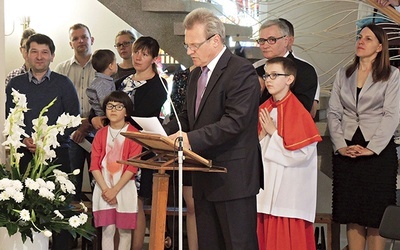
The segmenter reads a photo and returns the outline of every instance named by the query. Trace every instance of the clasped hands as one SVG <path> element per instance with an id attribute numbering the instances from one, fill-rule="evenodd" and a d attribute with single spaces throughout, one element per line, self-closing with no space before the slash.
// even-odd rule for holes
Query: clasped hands
<path id="1" fill-rule="evenodd" d="M 259 140 L 260 140 L 266 136 L 267 134 L 271 135 L 277 130 L 272 118 L 266 108 L 262 109 L 261 109 L 259 113 L 259 122 L 261 126 L 261 130 L 259 134 Z"/>
<path id="2" fill-rule="evenodd" d="M 354 158 L 361 156 L 370 156 L 374 154 L 375 153 L 367 148 L 366 148 L 359 145 L 353 145 L 349 146 L 338 149 L 338 153 L 342 155 L 343 156 Z"/>
<path id="3" fill-rule="evenodd" d="M 117 201 L 116 196 L 118 192 L 112 188 L 106 188 L 106 189 L 102 191 L 102 197 L 109 205 L 113 205 L 117 204 Z"/>

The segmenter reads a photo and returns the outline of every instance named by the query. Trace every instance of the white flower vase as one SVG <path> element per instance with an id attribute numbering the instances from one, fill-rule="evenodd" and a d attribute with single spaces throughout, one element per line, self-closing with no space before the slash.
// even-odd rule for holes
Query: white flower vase
<path id="1" fill-rule="evenodd" d="M 0 250 L 48 250 L 49 246 L 49 238 L 44 235 L 43 233 L 33 232 L 33 243 L 30 238 L 26 239 L 25 243 L 23 243 L 21 238 L 21 234 L 18 232 L 10 237 L 6 228 L 4 227 L 0 227 Z"/>

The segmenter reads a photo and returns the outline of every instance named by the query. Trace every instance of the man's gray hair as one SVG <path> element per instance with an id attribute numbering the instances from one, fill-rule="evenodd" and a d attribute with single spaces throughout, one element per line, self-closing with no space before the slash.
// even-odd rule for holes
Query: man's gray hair
<path id="1" fill-rule="evenodd" d="M 286 24 L 286 23 L 278 19 L 271 19 L 273 20 L 268 20 L 261 25 L 259 29 L 259 31 L 260 31 L 266 28 L 273 26 L 277 26 L 283 36 L 288 36 L 289 34 L 289 28 Z"/>
<path id="2" fill-rule="evenodd" d="M 201 24 L 205 26 L 205 34 L 207 38 L 217 34 L 221 37 L 223 44 L 225 41 L 225 27 L 221 20 L 209 10 L 205 8 L 199 8 L 190 12 L 185 18 L 183 22 L 184 28 L 189 30 L 193 28 L 193 26 L 197 24 Z"/>

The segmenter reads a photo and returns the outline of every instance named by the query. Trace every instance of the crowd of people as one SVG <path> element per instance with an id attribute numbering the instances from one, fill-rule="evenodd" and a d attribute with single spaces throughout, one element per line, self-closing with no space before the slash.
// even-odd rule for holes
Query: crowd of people
<path id="1" fill-rule="evenodd" d="M 193 66 L 175 75 L 171 97 L 178 112 L 162 125 L 172 141 L 182 135 L 184 147 L 212 161 L 214 165 L 226 167 L 227 173 L 190 172 L 184 175 L 185 200 L 188 207 L 187 228 L 190 249 L 300 249 L 309 250 L 316 249 L 313 226 L 317 200 L 317 143 L 322 140 L 313 119 L 319 98 L 319 86 L 316 70 L 311 64 L 295 56 L 292 47 L 294 40 L 294 26 L 286 19 L 271 19 L 261 24 L 257 41 L 264 58 L 253 64 L 244 58 L 233 54 L 225 45 L 225 27 L 219 18 L 209 10 L 200 8 L 188 13 L 183 22 L 185 30 L 184 48 L 193 61 Z M 89 166 L 93 194 L 92 205 L 95 227 L 101 228 L 101 249 L 143 249 L 146 226 L 144 202 L 152 196 L 152 170 L 116 163 L 121 159 L 126 160 L 145 151 L 139 144 L 124 137 L 121 133 L 141 129 L 130 117 L 158 117 L 161 124 L 160 110 L 167 98 L 166 81 L 160 75 L 156 63 L 160 48 L 157 40 L 149 36 L 136 37 L 127 29 L 117 33 L 114 46 L 123 62 L 117 63 L 116 55 L 108 49 L 91 50 L 95 39 L 86 25 L 78 23 L 69 28 L 69 43 L 74 52 L 72 57 L 56 66 L 54 72 L 49 67 L 55 56 L 55 47 L 51 37 L 27 29 L 21 38 L 20 49 L 25 62 L 21 68 L 11 72 L 6 81 L 6 114 L 13 107 L 11 92 L 13 88 L 27 96 L 29 111 L 25 114 L 26 133 L 30 134 L 32 127 L 31 121 L 51 99 L 58 98 L 48 113 L 50 125 L 64 112 L 83 117 L 82 123 L 76 130 L 67 132 L 58 138 L 60 146 L 56 151 L 59 168 L 68 173 L 80 168 L 81 175 L 76 180 L 76 201 L 82 200 L 82 176 L 85 163 Z M 396 203 L 397 156 L 393 136 L 399 122 L 400 102 L 400 71 L 389 64 L 388 39 L 381 27 L 368 23 L 357 36 L 353 63 L 339 70 L 334 81 L 328 109 L 328 125 L 333 147 L 333 220 L 347 226 L 348 249 L 384 249 L 385 242 L 378 232 L 379 224 L 386 206 Z M 71 249 L 73 241 L 67 231 L 53 234 L 52 249 Z M 36 148 L 31 138 L 24 138 L 22 167 L 27 167 Z M 80 145 L 85 139 L 93 144 L 91 152 Z"/>

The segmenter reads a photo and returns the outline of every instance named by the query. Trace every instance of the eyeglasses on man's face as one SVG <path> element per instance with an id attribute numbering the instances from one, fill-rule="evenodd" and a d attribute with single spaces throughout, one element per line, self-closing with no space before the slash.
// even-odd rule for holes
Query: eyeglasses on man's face
<path id="1" fill-rule="evenodd" d="M 208 41 L 217 34 L 213 34 L 215 35 L 212 35 L 209 37 L 204 41 L 200 43 L 194 44 L 189 44 L 191 45 L 184 43 L 183 45 L 186 50 L 189 49 L 193 51 L 195 51 L 201 47 L 202 45 Z"/>
<path id="2" fill-rule="evenodd" d="M 264 43 L 266 42 L 271 45 L 275 44 L 277 41 L 278 40 L 283 38 L 287 36 L 286 35 L 282 35 L 284 36 L 278 37 L 277 38 L 272 36 L 267 38 L 260 38 L 256 40 L 258 44 L 262 45 L 266 44 Z"/>
<path id="3" fill-rule="evenodd" d="M 125 108 L 123 104 L 118 104 L 114 105 L 109 103 L 109 104 L 106 105 L 106 109 L 109 110 L 113 110 L 115 107 L 115 110 L 120 111 L 121 111 Z"/>
<path id="4" fill-rule="evenodd" d="M 264 74 L 262 78 L 263 78 L 264 81 L 267 80 L 268 76 L 271 80 L 275 80 L 278 76 L 289 76 L 289 74 L 273 73 L 269 74 Z"/>
<path id="5" fill-rule="evenodd" d="M 114 47 L 116 48 L 120 48 L 124 47 L 125 48 L 129 46 L 134 42 L 132 41 L 128 41 L 130 42 L 124 42 L 115 44 Z"/>

